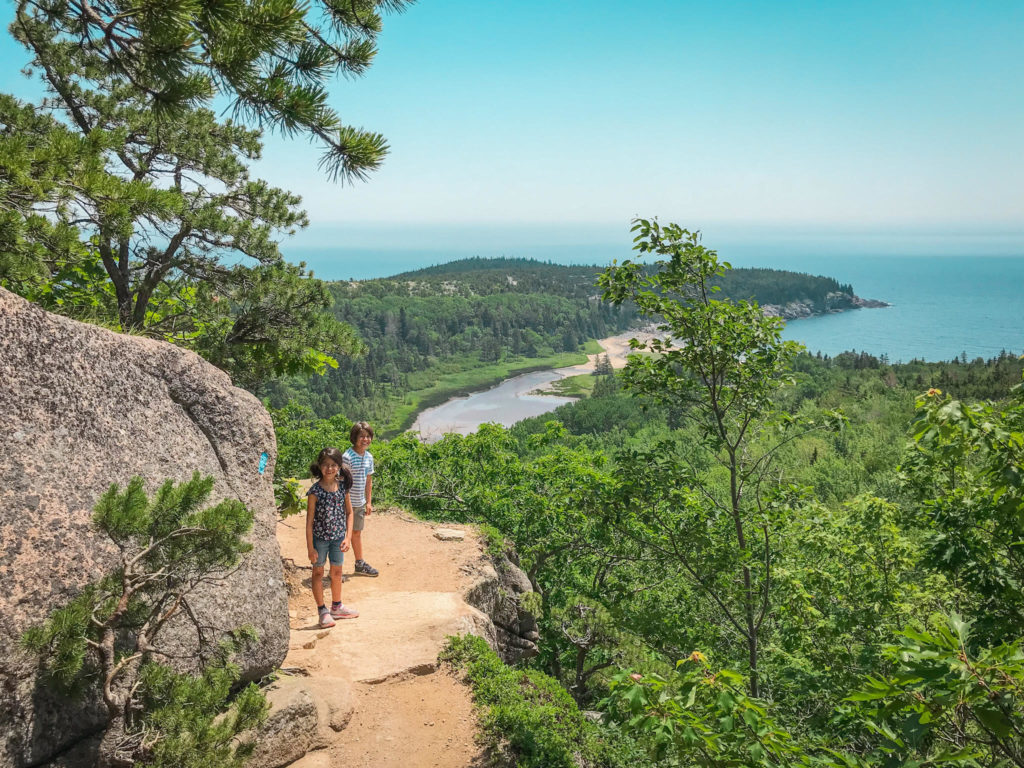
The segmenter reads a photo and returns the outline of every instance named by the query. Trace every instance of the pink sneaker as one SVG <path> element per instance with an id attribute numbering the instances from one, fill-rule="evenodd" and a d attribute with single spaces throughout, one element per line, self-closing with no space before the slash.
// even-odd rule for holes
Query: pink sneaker
<path id="1" fill-rule="evenodd" d="M 346 619 L 357 618 L 359 614 L 358 610 L 348 606 L 342 605 L 336 607 L 332 606 L 330 610 L 330 615 L 337 619 Z"/>
<path id="2" fill-rule="evenodd" d="M 329 628 L 335 626 L 335 621 L 332 617 L 331 612 L 326 609 L 319 613 L 319 625 L 323 628 Z"/>

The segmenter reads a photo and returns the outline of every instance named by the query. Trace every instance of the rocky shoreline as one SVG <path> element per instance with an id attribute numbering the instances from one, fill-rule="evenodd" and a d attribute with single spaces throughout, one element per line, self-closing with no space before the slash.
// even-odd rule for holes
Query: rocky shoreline
<path id="1" fill-rule="evenodd" d="M 888 302 L 871 299 L 864 299 L 853 294 L 842 292 L 830 292 L 825 296 L 824 307 L 809 300 L 793 301 L 784 305 L 772 304 L 762 304 L 761 309 L 766 316 L 775 317 L 780 317 L 786 320 L 798 319 L 864 308 L 883 308 L 891 306 Z"/>

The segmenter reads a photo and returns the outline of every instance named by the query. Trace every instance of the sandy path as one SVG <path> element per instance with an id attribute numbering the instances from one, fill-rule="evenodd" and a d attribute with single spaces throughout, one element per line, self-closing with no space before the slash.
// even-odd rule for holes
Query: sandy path
<path id="1" fill-rule="evenodd" d="M 465 541 L 441 541 L 433 536 L 434 527 L 396 513 L 376 513 L 368 519 L 364 537 L 366 558 L 382 572 L 376 579 L 352 575 L 351 554 L 346 554 L 343 600 L 360 611 L 360 618 L 340 621 L 330 630 L 320 630 L 311 593 L 303 514 L 278 523 L 278 539 L 287 564 L 289 557 L 297 567 L 289 569 L 291 643 L 282 669 L 333 682 L 339 691 L 350 689 L 355 709 L 347 726 L 337 734 L 329 748 L 309 753 L 295 768 L 315 768 L 363 766 L 405 768 L 462 768 L 481 764 L 482 756 L 474 741 L 476 721 L 468 689 L 437 667 L 437 657 L 448 635 L 473 631 L 483 616 L 461 598 L 481 551 L 475 534 L 467 529 Z"/>

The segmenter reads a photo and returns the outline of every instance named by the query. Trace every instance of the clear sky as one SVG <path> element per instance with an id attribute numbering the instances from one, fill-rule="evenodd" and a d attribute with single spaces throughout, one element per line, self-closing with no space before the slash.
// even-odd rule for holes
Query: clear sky
<path id="1" fill-rule="evenodd" d="M 729 2 L 563 0 L 559 1 L 423 0 L 403 15 L 386 17 L 377 60 L 364 78 L 336 83 L 333 101 L 344 121 L 385 134 L 393 148 L 385 166 L 367 182 L 341 188 L 325 181 L 316 169 L 318 150 L 304 142 L 269 136 L 260 175 L 302 195 L 314 224 L 303 240 L 339 230 L 364 233 L 407 225 L 426 232 L 431 226 L 537 227 L 621 232 L 633 215 L 654 216 L 702 228 L 714 222 L 746 226 L 842 227 L 1024 232 L 1024 1 L 793 1 Z M 3 82 L 6 91 L 25 89 L 11 59 L 23 56 L 5 40 Z"/>

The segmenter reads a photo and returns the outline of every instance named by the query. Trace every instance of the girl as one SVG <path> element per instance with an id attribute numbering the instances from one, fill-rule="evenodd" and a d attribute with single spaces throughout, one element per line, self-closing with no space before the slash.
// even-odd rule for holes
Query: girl
<path id="1" fill-rule="evenodd" d="M 352 473 L 344 467 L 341 451 L 328 447 L 320 452 L 315 463 L 310 466 L 310 474 L 317 479 L 308 492 L 306 535 L 309 559 L 312 564 L 312 591 L 318 607 L 320 627 L 333 627 L 337 618 L 356 618 L 359 614 L 357 610 L 343 605 L 341 601 L 343 553 L 350 548 L 353 523 L 353 511 L 348 492 L 353 483 Z M 324 604 L 323 581 L 324 565 L 329 556 L 332 603 L 329 610 Z"/>

